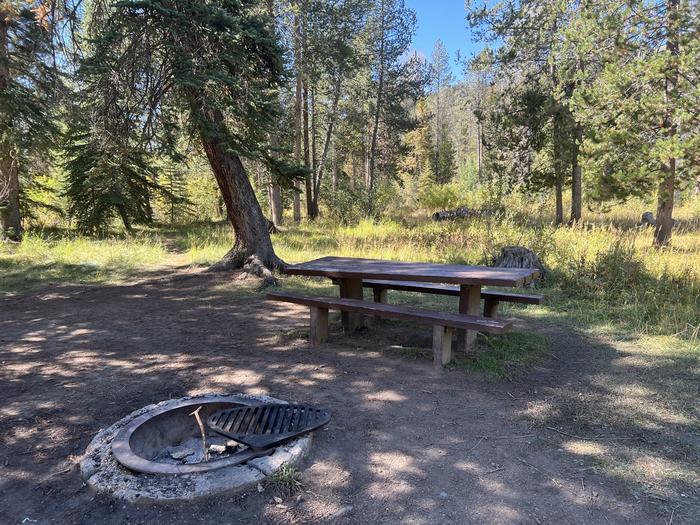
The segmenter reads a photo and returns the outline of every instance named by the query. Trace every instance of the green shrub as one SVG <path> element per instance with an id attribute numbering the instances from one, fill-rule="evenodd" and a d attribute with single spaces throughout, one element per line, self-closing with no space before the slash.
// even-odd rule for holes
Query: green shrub
<path id="1" fill-rule="evenodd" d="M 462 201 L 458 186 L 453 183 L 440 185 L 432 185 L 422 192 L 419 198 L 419 203 L 423 209 L 430 211 L 446 210 L 458 207 Z"/>

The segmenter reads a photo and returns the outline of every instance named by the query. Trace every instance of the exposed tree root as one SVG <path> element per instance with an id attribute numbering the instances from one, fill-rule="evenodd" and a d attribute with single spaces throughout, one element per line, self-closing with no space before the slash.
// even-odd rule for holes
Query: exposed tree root
<path id="1" fill-rule="evenodd" d="M 276 278 L 272 273 L 255 254 L 247 259 L 243 267 L 245 274 L 243 275 L 256 276 L 263 279 L 262 288 L 279 284 Z"/>
<path id="2" fill-rule="evenodd" d="M 251 254 L 250 251 L 234 247 L 219 261 L 208 268 L 208 272 L 231 271 L 239 269 L 244 269 L 243 279 L 252 276 L 263 279 L 262 287 L 278 285 L 277 277 L 271 272 L 283 270 L 287 264 L 273 253 L 264 258 L 255 253 Z"/>

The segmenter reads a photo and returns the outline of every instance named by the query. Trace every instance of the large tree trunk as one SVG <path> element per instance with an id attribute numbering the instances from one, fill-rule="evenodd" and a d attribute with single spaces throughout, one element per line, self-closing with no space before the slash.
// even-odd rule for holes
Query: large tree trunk
<path id="1" fill-rule="evenodd" d="M 11 117 L 7 115 L 2 115 L 0 123 L 0 238 L 7 238 L 13 240 L 21 240 L 22 231 L 19 196 L 20 192 L 19 177 L 16 149 L 10 137 L 13 124 Z M 8 51 L 8 29 L 7 22 L 9 15 L 0 9 L 0 94 L 8 89 L 10 82 L 10 77 Z"/>
<path id="2" fill-rule="evenodd" d="M 582 216 L 582 167 L 580 161 L 580 148 L 583 138 L 583 129 L 581 125 L 577 123 L 575 133 L 576 134 L 572 159 L 573 164 L 572 175 L 572 190 L 571 195 L 572 197 L 570 223 L 573 224 L 581 220 Z"/>
<path id="3" fill-rule="evenodd" d="M 309 126 L 309 93 L 306 78 L 303 84 L 303 135 L 304 157 L 304 164 L 308 171 L 305 175 L 305 184 L 306 210 L 307 218 L 313 219 L 313 210 L 312 203 L 313 199 L 312 192 L 312 182 L 311 175 L 312 169 L 310 157 Z"/>
<path id="4" fill-rule="evenodd" d="M 338 81 L 336 86 L 329 116 L 329 121 L 325 136 L 321 157 L 317 164 L 315 162 L 315 169 L 313 195 L 313 207 L 316 217 L 319 212 L 319 207 L 318 203 L 323 172 L 328 157 L 336 116 L 337 108 L 340 96 L 340 82 Z M 335 191 L 335 171 L 333 171 L 333 191 Z"/>
<path id="5" fill-rule="evenodd" d="M 679 72 L 678 55 L 679 51 L 678 32 L 678 10 L 679 0 L 667 0 L 666 20 L 667 28 L 667 47 L 670 63 L 666 73 L 665 86 L 665 102 L 666 108 L 663 123 L 664 133 L 669 139 L 677 134 L 677 125 L 673 117 L 673 109 L 678 98 L 678 80 Z M 662 166 L 664 176 L 659 186 L 656 224 L 653 245 L 659 247 L 668 245 L 671 240 L 673 224 L 674 192 L 675 188 L 676 162 L 676 157 L 669 157 Z"/>
<path id="6" fill-rule="evenodd" d="M 223 116 L 220 110 L 206 108 L 199 110 L 199 118 L 203 121 L 199 128 L 203 147 L 225 203 L 227 216 L 234 230 L 235 236 L 234 245 L 221 261 L 212 266 L 210 270 L 227 270 L 241 268 L 250 256 L 256 255 L 264 265 L 271 269 L 280 269 L 284 267 L 283 261 L 275 254 L 268 230 L 268 226 L 247 174 L 239 157 L 232 153 L 224 141 L 226 130 Z"/>
<path id="7" fill-rule="evenodd" d="M 301 26 L 299 20 L 299 15 L 294 15 L 294 51 L 295 73 L 295 92 L 294 115 L 294 154 L 296 165 L 301 165 L 302 123 L 302 67 L 301 44 Z M 294 222 L 298 224 L 301 220 L 301 204 L 299 183 L 295 179 L 294 184 L 293 209 L 293 216 Z"/>
<path id="8" fill-rule="evenodd" d="M 555 218 L 556 224 L 563 224 L 563 191 L 561 179 L 557 179 L 555 183 L 555 198 L 556 214 Z"/>
<path id="9" fill-rule="evenodd" d="M 367 166 L 368 215 L 372 215 L 374 211 L 374 191 L 376 180 L 375 172 L 376 164 L 377 146 L 379 123 L 383 98 L 385 67 L 385 59 L 384 55 L 385 45 L 385 7 L 384 0 L 381 1 L 380 44 L 378 62 L 378 81 L 370 144 Z"/>
<path id="10" fill-rule="evenodd" d="M 277 183 L 272 172 L 270 175 L 270 181 L 268 189 L 268 197 L 270 205 L 270 214 L 271 220 L 275 227 L 280 227 L 283 223 L 283 212 L 281 188 Z M 266 0 L 267 12 L 270 18 L 271 30 L 277 37 L 277 30 L 275 16 L 274 0 Z M 271 133 L 270 140 L 273 151 L 273 155 L 277 155 L 276 151 L 277 145 L 277 135 L 276 130 Z"/>

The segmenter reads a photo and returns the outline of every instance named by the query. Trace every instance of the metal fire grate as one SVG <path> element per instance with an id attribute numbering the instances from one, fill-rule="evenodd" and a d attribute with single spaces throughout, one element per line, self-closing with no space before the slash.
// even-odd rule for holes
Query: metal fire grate
<path id="1" fill-rule="evenodd" d="M 330 421 L 330 415 L 326 410 L 304 405 L 272 404 L 256 405 L 223 410 L 214 413 L 207 419 L 207 425 L 216 432 L 257 450 L 269 448 L 322 427 Z"/>

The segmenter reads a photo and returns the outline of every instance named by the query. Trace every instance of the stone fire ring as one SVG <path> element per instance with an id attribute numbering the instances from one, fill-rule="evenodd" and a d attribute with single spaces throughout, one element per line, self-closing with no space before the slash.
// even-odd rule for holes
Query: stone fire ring
<path id="1" fill-rule="evenodd" d="M 152 417 L 172 410 L 191 406 L 193 410 L 198 406 L 210 403 L 231 403 L 253 405 L 264 403 L 287 403 L 269 396 L 252 396 L 244 394 L 208 394 L 166 401 L 138 409 L 97 434 L 89 444 L 80 462 L 80 471 L 88 486 L 100 492 L 131 501 L 150 500 L 158 501 L 173 500 L 186 500 L 228 492 L 239 492 L 255 487 L 286 464 L 296 465 L 309 453 L 312 437 L 308 434 L 276 448 L 270 455 L 253 459 L 242 465 L 226 465 L 231 462 L 224 459 L 191 466 L 197 468 L 172 471 L 165 464 L 155 463 L 139 457 L 124 448 L 124 443 L 115 442 L 115 447 L 126 457 L 148 470 L 162 474 L 136 472 L 124 467 L 116 458 L 111 447 L 121 431 L 122 437 L 130 435 L 144 422 Z M 200 465 L 207 465 L 207 471 L 202 471 Z"/>

